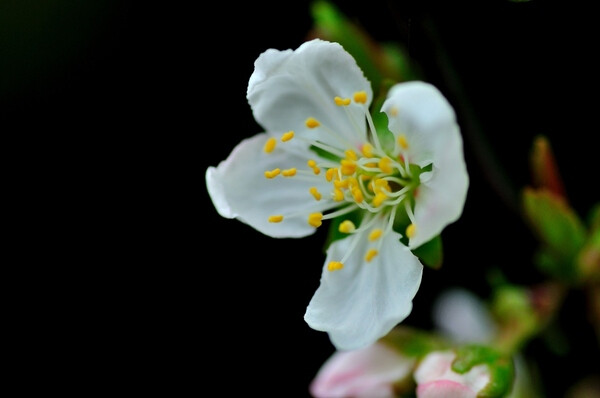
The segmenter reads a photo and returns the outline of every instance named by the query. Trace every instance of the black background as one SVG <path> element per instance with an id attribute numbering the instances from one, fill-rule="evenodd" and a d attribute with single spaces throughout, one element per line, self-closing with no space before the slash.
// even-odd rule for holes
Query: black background
<path id="1" fill-rule="evenodd" d="M 304 311 L 320 279 L 324 230 L 305 239 L 274 240 L 237 221 L 220 218 L 205 190 L 204 171 L 224 159 L 241 139 L 260 132 L 244 96 L 255 58 L 267 48 L 296 48 L 305 40 L 312 25 L 308 2 L 216 2 L 208 5 L 122 1 L 68 2 L 3 1 L 0 5 L 0 113 L 4 130 L 25 154 L 27 175 L 44 187 L 45 211 L 62 213 L 63 241 L 53 255 L 80 250 L 75 259 L 81 269 L 107 267 L 94 278 L 75 279 L 73 301 L 84 302 L 97 292 L 85 315 L 74 309 L 75 319 L 102 318 L 100 338 L 86 338 L 81 360 L 107 359 L 112 367 L 94 389 L 122 380 L 151 389 L 203 391 L 217 387 L 220 396 L 242 395 L 306 397 L 308 385 L 325 359 L 334 351 L 326 334 L 311 330 L 303 320 Z M 430 329 L 429 309 L 438 293 L 449 286 L 464 286 L 486 299 L 490 293 L 486 279 L 488 270 L 499 267 L 511 282 L 524 285 L 543 280 L 530 263 L 536 243 L 517 213 L 518 190 L 530 182 L 528 155 L 535 135 L 549 136 L 573 207 L 583 216 L 598 199 L 596 148 L 598 103 L 597 20 L 590 8 L 575 2 L 532 1 L 523 3 L 505 1 L 463 2 L 372 1 L 358 5 L 336 2 L 347 15 L 379 41 L 401 42 L 425 79 L 437 85 L 455 107 L 465 140 L 465 154 L 471 182 L 463 217 L 444 231 L 445 263 L 441 270 L 426 269 L 407 324 Z M 568 357 L 548 353 L 540 342 L 529 347 L 545 375 L 559 369 L 563 377 L 545 377 L 547 397 L 563 396 L 571 383 L 591 371 L 582 362 L 587 344 L 574 345 Z M 564 331 L 566 338 L 594 342 L 584 319 L 583 298 L 577 292 L 567 298 L 568 309 L 560 315 L 567 324 L 585 325 Z M 477 151 L 479 144 L 491 147 L 494 158 Z M 507 177 L 499 182 L 489 177 L 500 171 Z M 57 217 L 41 211 L 41 219 Z M 69 318 L 72 301 L 64 311 Z M 99 331 L 85 328 L 83 334 Z"/>

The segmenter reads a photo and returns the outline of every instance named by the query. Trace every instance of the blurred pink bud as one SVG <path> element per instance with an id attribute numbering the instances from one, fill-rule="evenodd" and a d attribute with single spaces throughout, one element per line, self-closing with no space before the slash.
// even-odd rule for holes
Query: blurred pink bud
<path id="1" fill-rule="evenodd" d="M 324 363 L 310 386 L 310 393 L 317 398 L 394 398 L 393 384 L 407 377 L 413 369 L 414 359 L 404 357 L 397 352 L 381 343 L 376 343 L 365 348 L 351 351 L 337 351 Z"/>
<path id="2" fill-rule="evenodd" d="M 454 353 L 450 351 L 443 352 L 433 352 L 425 356 L 414 373 L 414 377 L 417 384 L 417 398 L 437 398 L 441 397 L 450 398 L 476 398 L 479 391 L 485 387 L 490 380 L 490 375 L 486 365 L 479 365 L 475 366 L 469 371 L 463 374 L 456 373 L 450 368 L 455 357 Z"/>

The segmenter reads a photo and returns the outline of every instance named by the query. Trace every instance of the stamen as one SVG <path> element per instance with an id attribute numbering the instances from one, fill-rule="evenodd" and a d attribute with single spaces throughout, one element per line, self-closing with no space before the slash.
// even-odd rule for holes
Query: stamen
<path id="1" fill-rule="evenodd" d="M 337 168 L 329 168 L 326 172 L 325 176 L 327 181 L 330 182 L 334 179 L 335 176 L 337 176 Z"/>
<path id="2" fill-rule="evenodd" d="M 314 166 L 313 171 L 315 175 L 319 175 L 321 170 L 319 167 L 315 167 Z"/>
<path id="3" fill-rule="evenodd" d="M 404 150 L 408 149 L 408 143 L 404 134 L 400 134 L 397 139 L 397 141 L 401 148 L 405 149 Z"/>
<path id="4" fill-rule="evenodd" d="M 346 159 L 342 159 L 340 163 L 341 165 L 341 173 L 344 175 L 348 176 L 353 174 L 356 170 L 356 164 L 354 161 Z"/>
<path id="5" fill-rule="evenodd" d="M 332 272 L 335 271 L 343 269 L 344 266 L 342 262 L 332 261 L 328 263 L 328 270 Z"/>
<path id="6" fill-rule="evenodd" d="M 285 177 L 292 177 L 296 175 L 297 169 L 295 168 L 292 168 L 284 170 L 280 173 Z"/>
<path id="7" fill-rule="evenodd" d="M 329 213 L 323 216 L 323 220 L 335 218 L 344 215 L 353 211 L 357 209 L 359 207 L 355 204 L 354 204 L 347 206 L 338 210 L 334 212 Z"/>
<path id="8" fill-rule="evenodd" d="M 353 222 L 349 220 L 344 220 L 339 226 L 339 232 L 348 234 L 353 232 L 357 229 L 356 228 Z"/>
<path id="9" fill-rule="evenodd" d="M 333 192 L 333 200 L 337 202 L 344 200 L 344 192 L 337 188 L 335 188 Z"/>
<path id="10" fill-rule="evenodd" d="M 346 106 L 350 104 L 351 102 L 350 98 L 345 98 L 345 99 L 338 96 L 337 95 L 334 99 L 336 105 L 341 106 Z"/>
<path id="11" fill-rule="evenodd" d="M 265 171 L 265 173 L 264 174 L 266 178 L 270 179 L 274 178 L 278 175 L 280 174 L 281 170 L 278 168 L 275 169 L 270 171 Z"/>
<path id="12" fill-rule="evenodd" d="M 273 136 L 266 141 L 266 142 L 263 149 L 265 153 L 270 153 L 275 149 L 276 145 L 276 140 Z"/>
<path id="13" fill-rule="evenodd" d="M 384 157 L 379 160 L 378 165 L 378 166 L 381 170 L 383 172 L 387 174 L 391 174 L 393 171 L 392 164 L 392 160 L 388 157 Z"/>
<path id="14" fill-rule="evenodd" d="M 372 205 L 376 208 L 378 207 L 388 198 L 386 194 L 380 191 L 381 192 L 377 192 L 373 200 L 372 201 Z"/>
<path id="15" fill-rule="evenodd" d="M 366 104 L 367 100 L 367 93 L 364 91 L 358 91 L 360 92 L 355 92 L 353 97 L 355 102 L 358 103 Z"/>
<path id="16" fill-rule="evenodd" d="M 365 257 L 365 261 L 370 262 L 374 257 L 378 255 L 378 251 L 374 249 L 369 249 Z"/>
<path id="17" fill-rule="evenodd" d="M 293 131 L 289 131 L 289 132 L 284 133 L 281 138 L 282 143 L 283 142 L 286 142 L 290 140 L 294 137 L 294 133 Z"/>
<path id="18" fill-rule="evenodd" d="M 416 226 L 414 223 L 410 223 L 406 229 L 406 236 L 410 239 L 415 236 L 416 230 Z"/>
<path id="19" fill-rule="evenodd" d="M 373 147 L 371 144 L 367 143 L 365 143 L 362 147 L 361 149 L 364 156 L 368 158 L 374 157 L 373 156 Z"/>
<path id="20" fill-rule="evenodd" d="M 308 224 L 316 228 L 320 227 L 322 224 L 323 213 L 313 213 L 309 215 L 308 220 Z"/>
<path id="21" fill-rule="evenodd" d="M 347 159 L 355 161 L 358 160 L 358 157 L 354 150 L 350 149 L 349 149 L 345 151 L 345 154 Z"/>
<path id="22" fill-rule="evenodd" d="M 317 201 L 320 201 L 322 197 L 321 193 L 319 193 L 316 187 L 311 187 L 309 190 L 309 191 Z"/>
<path id="23" fill-rule="evenodd" d="M 359 203 L 363 202 L 364 198 L 362 192 L 359 188 L 353 188 L 351 192 L 354 199 L 357 203 Z"/>
<path id="24" fill-rule="evenodd" d="M 369 235 L 368 239 L 371 241 L 374 241 L 381 237 L 381 236 L 383 232 L 381 229 L 377 228 L 378 229 L 373 229 Z"/>
<path id="25" fill-rule="evenodd" d="M 309 159 L 307 163 L 308 167 L 313 168 L 317 166 L 316 161 L 312 159 Z"/>
<path id="26" fill-rule="evenodd" d="M 268 221 L 272 223 L 278 223 L 282 221 L 283 221 L 283 215 L 271 215 L 273 216 L 269 216 Z"/>
<path id="27" fill-rule="evenodd" d="M 305 122 L 307 127 L 312 129 L 317 127 L 320 126 L 320 122 L 314 118 L 313 117 L 309 117 Z"/>

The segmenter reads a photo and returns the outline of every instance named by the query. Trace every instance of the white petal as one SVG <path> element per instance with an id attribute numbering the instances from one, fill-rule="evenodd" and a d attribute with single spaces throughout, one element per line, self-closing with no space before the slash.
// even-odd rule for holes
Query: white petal
<path id="1" fill-rule="evenodd" d="M 432 171 L 421 175 L 421 183 L 415 205 L 416 234 L 410 239 L 409 246 L 413 249 L 432 239 L 442 231 L 444 227 L 458 219 L 462 212 L 466 198 L 469 180 L 464 159 L 462 139 L 453 108 L 436 87 L 427 83 L 415 81 L 395 85 L 390 91 L 382 109 L 388 115 L 390 131 L 396 136 L 404 134 L 408 143 L 408 161 L 423 166 L 433 163 Z"/>
<path id="2" fill-rule="evenodd" d="M 482 300 L 467 290 L 455 288 L 446 291 L 441 294 L 434 304 L 433 311 L 433 318 L 437 328 L 439 329 L 451 339 L 458 342 L 478 342 L 485 343 L 490 342 L 494 335 L 495 331 L 495 327 L 489 311 L 485 306 Z"/>
<path id="3" fill-rule="evenodd" d="M 308 170 L 307 159 L 313 154 L 307 150 L 303 156 L 286 152 L 283 148 L 287 143 L 278 142 L 278 147 L 271 153 L 264 153 L 263 148 L 269 135 L 263 133 L 242 141 L 234 149 L 226 160 L 221 162 L 217 167 L 209 167 L 206 172 L 206 181 L 208 192 L 219 214 L 227 218 L 237 218 L 263 233 L 272 237 L 299 237 L 306 236 L 314 232 L 315 228 L 308 224 L 307 219 L 309 213 L 319 211 L 326 205 L 326 194 L 331 187 L 324 178 L 315 178 L 313 182 L 303 180 L 299 178 L 278 176 L 268 180 L 264 175 L 265 171 L 277 168 L 283 169 L 294 168 Z M 288 217 L 279 223 L 269 223 L 268 218 L 272 215 L 286 214 L 301 213 L 296 217 Z M 309 191 L 313 185 L 323 194 L 323 199 L 317 202 Z"/>
<path id="4" fill-rule="evenodd" d="M 315 293 L 306 311 L 305 320 L 314 329 L 328 332 L 332 343 L 340 350 L 358 349 L 369 345 L 385 335 L 396 325 L 407 317 L 412 309 L 412 300 L 420 285 L 423 267 L 417 258 L 403 245 L 399 242 L 400 235 L 394 232 L 390 232 L 384 235 L 379 255 L 370 262 L 365 262 L 365 252 L 374 245 L 364 236 L 357 234 L 335 242 L 328 248 L 326 261 L 322 274 L 320 286 Z M 356 244 L 352 256 L 345 262 L 343 270 L 329 271 L 327 265 L 331 261 L 339 261 L 355 242 Z"/>
<path id="5" fill-rule="evenodd" d="M 401 355 L 396 351 L 379 342 L 365 348 L 351 351 L 336 351 L 323 365 L 310 386 L 311 394 L 316 398 L 341 398 L 354 397 L 377 398 L 391 398 L 395 397 L 392 386 L 409 375 L 415 360 Z"/>
<path id="6" fill-rule="evenodd" d="M 342 149 L 348 149 L 346 144 L 356 147 L 364 142 L 366 129 L 364 109 L 369 105 L 372 98 L 372 92 L 370 84 L 352 57 L 338 44 L 317 39 L 304 43 L 296 50 L 279 51 L 271 49 L 261 54 L 255 63 L 255 69 L 249 81 L 247 96 L 256 120 L 268 131 L 286 131 L 293 130 L 300 137 L 316 139 Z M 334 98 L 338 96 L 344 98 L 353 98 L 353 94 L 358 91 L 366 91 L 369 102 L 365 105 L 352 104 L 345 107 L 335 105 Z M 307 128 L 305 122 L 310 116 L 316 119 L 323 125 L 314 129 Z M 341 140 L 330 134 L 324 126 L 334 131 L 343 138 Z"/>
<path id="7" fill-rule="evenodd" d="M 455 134 L 453 139 L 447 140 L 445 150 L 437 152 L 431 173 L 427 180 L 421 183 L 417 193 L 414 211 L 416 227 L 416 233 L 409 241 L 409 247 L 416 248 L 441 233 L 445 227 L 459 218 L 462 213 L 466 199 L 469 182 L 466 166 L 464 160 L 462 146 L 462 140 L 459 134 Z"/>
<path id="8" fill-rule="evenodd" d="M 461 139 L 454 111 L 452 107 L 438 89 L 431 84 L 419 81 L 412 81 L 397 84 L 390 89 L 388 96 L 382 107 L 382 111 L 386 113 L 389 121 L 388 127 L 395 136 L 402 134 L 406 137 L 408 145 L 408 160 L 423 167 L 435 160 L 436 152 L 445 149 L 445 144 L 450 140 Z"/>

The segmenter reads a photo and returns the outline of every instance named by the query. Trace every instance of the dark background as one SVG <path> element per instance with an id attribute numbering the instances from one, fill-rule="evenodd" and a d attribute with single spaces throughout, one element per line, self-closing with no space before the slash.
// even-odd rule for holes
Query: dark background
<path id="1" fill-rule="evenodd" d="M 51 257 L 68 251 L 80 268 L 94 267 L 94 278 L 81 277 L 64 287 L 76 292 L 64 307 L 65 318 L 88 322 L 97 315 L 99 328 L 84 328 L 80 361 L 109 360 L 97 389 L 120 380 L 152 389 L 204 391 L 215 387 L 227 395 L 306 397 L 308 385 L 321 365 L 333 351 L 326 334 L 311 330 L 303 320 L 305 308 L 318 285 L 323 259 L 324 229 L 309 238 L 273 241 L 238 221 L 219 218 L 206 193 L 204 171 L 224 159 L 241 139 L 260 132 L 244 96 L 255 58 L 267 48 L 296 48 L 305 40 L 312 25 L 308 3 L 218 2 L 210 5 L 117 1 L 4 1 L 0 3 L 0 123 L 27 160 L 26 174 L 47 189 L 39 193 L 46 202 L 38 217 L 56 221 L 56 212 L 61 214 L 60 244 Z M 372 1 L 354 6 L 342 1 L 333 2 L 377 40 L 401 42 L 424 79 L 438 86 L 454 106 L 465 137 L 465 154 L 471 182 L 463 217 L 444 231 L 445 262 L 441 270 L 426 269 L 412 312 L 405 324 L 431 329 L 429 310 L 436 296 L 446 287 L 464 286 L 486 299 L 489 295 L 488 271 L 498 267 L 512 283 L 533 284 L 544 278 L 530 265 L 536 242 L 518 215 L 518 190 L 530 182 L 528 158 L 533 138 L 540 133 L 550 138 L 572 204 L 582 217 L 598 199 L 596 149 L 598 102 L 597 20 L 590 8 L 574 2 L 532 1 L 523 3 L 505 1 L 463 2 Z M 550 355 L 541 343 L 533 343 L 531 349 L 545 375 L 559 369 L 563 377 L 544 377 L 547 397 L 561 397 L 573 382 L 590 371 L 581 361 L 589 344 L 574 345 L 569 356 Z M 583 296 L 569 295 L 563 321 L 579 326 L 564 331 L 566 338 L 594 343 L 590 328 L 584 321 Z M 89 301 L 85 315 L 77 306 Z M 481 153 L 481 146 L 492 148 L 492 153 Z"/>

